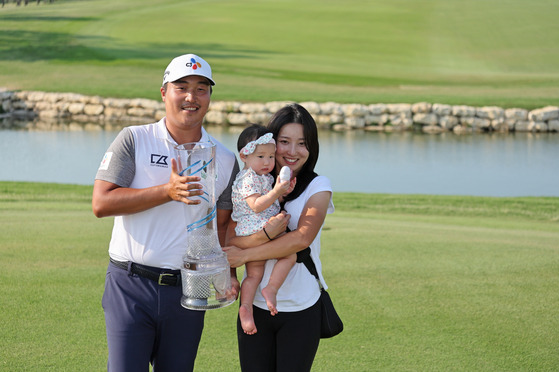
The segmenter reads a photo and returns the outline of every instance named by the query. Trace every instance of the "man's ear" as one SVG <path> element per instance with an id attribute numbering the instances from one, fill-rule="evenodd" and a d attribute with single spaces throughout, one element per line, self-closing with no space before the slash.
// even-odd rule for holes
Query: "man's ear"
<path id="1" fill-rule="evenodd" d="M 160 89 L 162 101 L 165 102 L 165 99 L 166 91 L 165 87 L 161 87 Z"/>

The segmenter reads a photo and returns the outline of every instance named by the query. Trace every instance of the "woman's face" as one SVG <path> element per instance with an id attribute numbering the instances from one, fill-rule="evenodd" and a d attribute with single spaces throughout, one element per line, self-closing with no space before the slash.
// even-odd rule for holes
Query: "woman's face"
<path id="1" fill-rule="evenodd" d="M 277 136 L 276 161 L 276 167 L 278 171 L 284 166 L 288 166 L 292 171 L 293 175 L 297 175 L 309 158 L 309 152 L 306 146 L 303 130 L 303 125 L 296 123 L 290 123 L 282 126 Z"/>

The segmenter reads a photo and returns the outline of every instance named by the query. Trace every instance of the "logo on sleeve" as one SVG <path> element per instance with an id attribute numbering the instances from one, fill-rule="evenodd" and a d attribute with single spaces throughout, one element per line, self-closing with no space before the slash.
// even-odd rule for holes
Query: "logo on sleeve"
<path id="1" fill-rule="evenodd" d="M 109 165 L 113 154 L 113 152 L 106 152 L 99 167 L 99 170 L 108 170 Z"/>
<path id="2" fill-rule="evenodd" d="M 168 163 L 167 161 L 168 157 L 167 155 L 151 154 L 151 162 L 150 160 L 151 166 L 163 167 L 168 168 Z"/>

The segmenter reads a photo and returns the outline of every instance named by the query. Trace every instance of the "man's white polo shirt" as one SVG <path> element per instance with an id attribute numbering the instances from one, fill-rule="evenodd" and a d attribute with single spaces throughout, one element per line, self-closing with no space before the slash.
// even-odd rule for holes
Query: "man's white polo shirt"
<path id="1" fill-rule="evenodd" d="M 206 215 L 207 211 L 194 205 L 187 205 L 181 202 L 171 201 L 145 211 L 129 215 L 115 217 L 109 252 L 110 257 L 118 261 L 132 261 L 136 263 L 162 268 L 179 269 L 186 249 L 187 234 L 186 225 Z M 169 181 L 171 170 L 171 160 L 175 155 L 174 146 L 178 145 L 168 133 L 164 118 L 157 123 L 124 128 L 108 149 L 98 170 L 96 178 L 125 187 L 140 189 L 160 185 Z M 211 141 L 216 145 L 217 177 L 215 188 L 218 209 L 232 209 L 231 196 L 231 185 L 238 170 L 238 166 L 235 155 L 202 128 L 201 142 Z"/>

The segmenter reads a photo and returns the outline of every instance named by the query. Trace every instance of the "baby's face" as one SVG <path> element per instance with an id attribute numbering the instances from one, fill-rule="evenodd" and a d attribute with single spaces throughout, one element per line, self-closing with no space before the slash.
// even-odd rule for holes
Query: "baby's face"
<path id="1" fill-rule="evenodd" d="M 265 144 L 257 145 L 255 150 L 252 154 L 246 155 L 244 161 L 247 167 L 251 168 L 259 175 L 270 173 L 274 169 L 275 165 L 275 154 L 276 148 L 275 144 L 269 143 Z"/>

